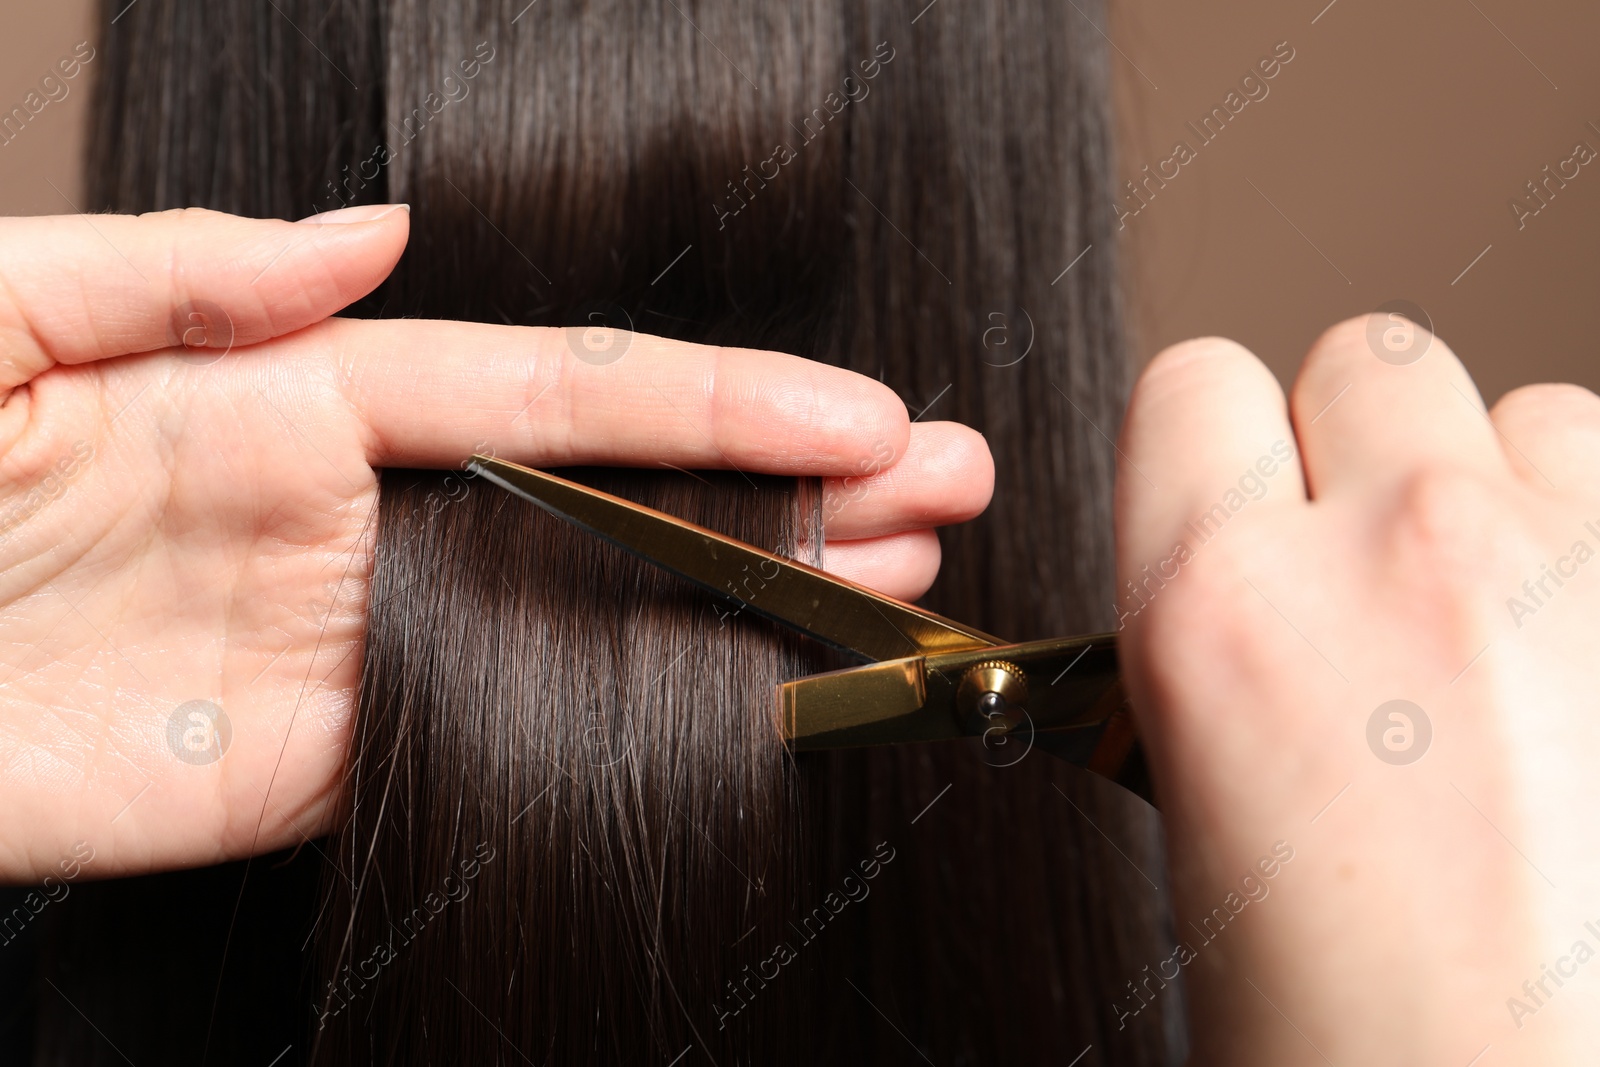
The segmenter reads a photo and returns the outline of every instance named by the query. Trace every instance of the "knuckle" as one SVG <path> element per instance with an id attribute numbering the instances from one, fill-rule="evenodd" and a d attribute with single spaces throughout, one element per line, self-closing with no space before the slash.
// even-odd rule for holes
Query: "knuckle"
<path id="1" fill-rule="evenodd" d="M 578 362 L 570 347 L 566 330 L 558 327 L 526 328 L 531 343 L 521 390 L 517 395 L 517 410 L 511 414 L 513 438 L 535 455 L 542 452 L 570 460 L 578 454 L 582 443 L 578 425 L 583 416 L 581 401 L 572 385 L 572 377 Z"/>
<path id="2" fill-rule="evenodd" d="M 1388 580 L 1402 602 L 1432 609 L 1430 615 L 1446 614 L 1464 626 L 1471 626 L 1491 607 L 1495 590 L 1502 588 L 1510 562 L 1523 557 L 1535 541 L 1529 521 L 1507 496 L 1505 489 L 1468 470 L 1435 468 L 1417 472 L 1400 485 L 1389 524 Z"/>
<path id="3" fill-rule="evenodd" d="M 737 349 L 715 345 L 708 350 L 703 370 L 696 384 L 695 403 L 705 413 L 707 438 L 714 449 L 722 450 L 733 426 L 742 412 L 764 410 L 771 404 L 792 404 L 795 419 L 808 429 L 818 417 L 818 406 L 812 388 L 794 390 L 791 383 L 783 385 L 751 379 L 738 373 Z"/>
<path id="4" fill-rule="evenodd" d="M 1395 531 L 1410 563 L 1416 553 L 1421 559 L 1455 563 L 1483 557 L 1505 525 L 1502 492 L 1477 473 L 1463 469 L 1428 467 L 1412 474 L 1399 485 L 1394 511 Z"/>

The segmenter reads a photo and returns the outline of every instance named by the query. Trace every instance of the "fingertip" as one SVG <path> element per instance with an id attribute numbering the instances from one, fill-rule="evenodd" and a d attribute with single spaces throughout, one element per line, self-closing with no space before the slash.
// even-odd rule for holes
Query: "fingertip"
<path id="1" fill-rule="evenodd" d="M 1424 323 L 1413 323 L 1415 331 L 1388 315 L 1376 312 L 1343 320 L 1324 330 L 1310 347 L 1291 390 L 1291 404 L 1298 420 L 1315 416 L 1332 394 L 1354 380 L 1354 375 L 1381 375 L 1384 382 L 1396 381 L 1390 375 L 1437 377 L 1455 382 L 1462 391 L 1484 407 L 1475 386 L 1451 347 Z M 1405 326 L 1403 347 L 1392 348 L 1389 336 L 1391 331 Z"/>
<path id="2" fill-rule="evenodd" d="M 1334 349 L 1349 348 L 1361 343 L 1372 314 L 1348 317 L 1332 325 L 1323 330 L 1311 347 L 1311 351 L 1315 352 L 1320 349 Z"/>
<path id="3" fill-rule="evenodd" d="M 907 454 L 896 463 L 826 481 L 827 536 L 844 540 L 881 537 L 902 532 L 969 521 L 984 511 L 993 496 L 995 471 L 993 459 L 982 435 L 962 424 L 951 422 L 911 423 Z"/>
<path id="4" fill-rule="evenodd" d="M 986 438 L 976 430 L 962 423 L 947 421 L 915 424 L 911 429 L 918 456 L 921 477 L 930 484 L 939 486 L 945 498 L 939 516 L 940 524 L 970 521 L 983 512 L 992 500 L 995 481 L 995 465 Z"/>
<path id="5" fill-rule="evenodd" d="M 295 255 L 295 245 L 305 244 L 304 262 L 296 262 L 278 278 L 279 291 L 296 280 L 315 285 L 319 266 L 330 283 L 326 294 L 310 293 L 319 309 L 331 302 L 337 304 L 328 315 L 369 294 L 394 270 L 409 240 L 410 211 L 409 204 L 356 206 L 318 215 L 289 224 L 294 227 L 315 227 L 314 239 L 301 243 L 297 234 L 295 243 L 286 247 L 285 256 Z M 273 276 L 269 267 L 263 274 L 263 280 Z"/>
<path id="6" fill-rule="evenodd" d="M 174 283 L 173 300 L 179 303 L 214 304 L 231 319 L 236 346 L 290 333 L 331 316 L 375 289 L 395 267 L 409 239 L 409 210 L 403 205 L 367 205 L 316 215 L 301 221 L 245 218 L 193 207 L 158 214 L 159 223 L 139 230 L 152 258 L 159 256 L 163 245 L 171 249 Z"/>
<path id="7" fill-rule="evenodd" d="M 1129 404 L 1130 415 L 1177 394 L 1188 394 L 1198 387 L 1207 389 L 1238 375 L 1256 381 L 1264 377 L 1277 381 L 1268 367 L 1249 349 L 1231 339 L 1215 336 L 1205 336 L 1176 343 L 1159 352 L 1146 366 L 1136 380 Z"/>
<path id="8" fill-rule="evenodd" d="M 995 461 L 985 436 L 976 429 L 961 423 L 951 422 L 944 424 L 950 445 L 953 468 L 951 476 L 955 483 L 964 486 L 968 512 L 966 519 L 974 518 L 987 508 L 993 497 L 996 475 Z"/>
<path id="9" fill-rule="evenodd" d="M 848 431 L 852 424 L 859 430 L 867 430 L 866 435 L 856 434 L 858 442 L 867 446 L 857 455 L 849 458 L 856 464 L 865 459 L 881 470 L 892 466 L 905 456 L 910 447 L 911 423 L 909 412 L 903 400 L 887 385 L 875 379 L 837 368 L 829 368 L 849 376 L 858 394 L 854 411 L 841 420 Z"/>
<path id="10" fill-rule="evenodd" d="M 1343 320 L 1323 330 L 1308 350 L 1290 389 L 1290 403 L 1298 424 L 1303 425 L 1316 416 L 1335 393 L 1351 382 L 1353 370 L 1381 371 L 1380 359 L 1365 339 L 1370 315 Z"/>
<path id="11" fill-rule="evenodd" d="M 1170 346 L 1155 357 L 1140 376 L 1132 392 L 1120 439 L 1114 508 L 1119 557 L 1141 562 L 1170 547 L 1172 533 L 1215 500 L 1258 462 L 1274 470 L 1289 467 L 1288 486 L 1294 495 L 1303 496 L 1299 465 L 1278 454 L 1287 448 L 1292 456 L 1294 437 L 1281 384 L 1263 362 L 1242 345 L 1221 337 L 1203 337 Z"/>
<path id="12" fill-rule="evenodd" d="M 297 220 L 297 224 L 305 225 L 348 224 L 373 222 L 395 215 L 403 215 L 409 219 L 410 205 L 405 203 L 351 206 L 322 212 Z"/>
<path id="13" fill-rule="evenodd" d="M 1559 488 L 1562 492 L 1578 492 L 1588 496 L 1600 495 L 1600 472 L 1593 460 L 1600 455 L 1600 397 L 1584 387 L 1567 383 L 1542 383 L 1521 386 L 1504 394 L 1490 411 L 1490 418 L 1502 442 L 1507 459 L 1527 484 L 1539 489 Z"/>
<path id="14" fill-rule="evenodd" d="M 900 600 L 913 601 L 924 595 L 936 579 L 942 559 L 942 548 L 934 530 L 922 529 L 883 537 L 826 543 L 822 562 L 826 571 Z"/>
<path id="15" fill-rule="evenodd" d="M 1587 423 L 1600 423 L 1600 395 L 1575 383 L 1526 383 L 1503 394 L 1490 411 L 1491 418 L 1501 425 L 1538 426 L 1553 421 L 1581 420 Z"/>
<path id="16" fill-rule="evenodd" d="M 1288 403 L 1278 379 L 1259 357 L 1239 343 L 1226 338 L 1207 336 L 1176 343 L 1157 354 L 1139 375 L 1132 390 L 1120 437 L 1119 466 L 1131 466 L 1144 453 L 1151 439 L 1167 440 L 1174 424 L 1197 409 L 1241 410 L 1270 398 L 1277 412 L 1287 417 Z"/>
<path id="17" fill-rule="evenodd" d="M 1427 344 L 1415 355 L 1419 357 L 1436 350 L 1455 356 L 1447 343 L 1433 331 L 1428 322 L 1417 322 L 1399 312 L 1389 313 L 1376 311 L 1370 313 L 1351 317 L 1329 326 L 1318 337 L 1309 350 L 1307 360 L 1312 360 L 1320 353 L 1352 352 L 1363 356 L 1372 355 L 1391 365 L 1402 366 L 1416 360 L 1400 361 L 1385 359 L 1382 355 L 1382 330 L 1397 324 L 1396 317 L 1412 323 L 1426 338 Z"/>

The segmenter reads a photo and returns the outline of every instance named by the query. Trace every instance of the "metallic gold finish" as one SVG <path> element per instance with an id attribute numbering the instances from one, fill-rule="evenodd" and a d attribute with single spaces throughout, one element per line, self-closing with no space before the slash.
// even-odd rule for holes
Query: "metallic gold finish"
<path id="1" fill-rule="evenodd" d="M 855 668 L 798 679 L 781 686 L 786 737 L 797 751 L 919 740 L 933 740 L 982 735 L 993 724 L 973 719 L 961 709 L 957 694 L 969 672 L 1004 662 L 1026 674 L 1026 715 L 1036 732 L 1101 728 L 1122 704 L 1115 643 L 1111 634 L 989 647 L 896 660 L 892 697 L 873 667 Z"/>
<path id="2" fill-rule="evenodd" d="M 956 696 L 958 713 L 969 728 L 974 727 L 986 733 L 992 731 L 1008 732 L 1026 721 L 1025 710 L 1028 692 L 1026 675 L 1021 668 L 1007 661 L 1000 660 L 981 663 L 967 670 L 959 683 Z"/>
<path id="3" fill-rule="evenodd" d="M 929 652 L 976 648 L 999 643 L 997 638 L 807 566 L 665 514 L 555 476 L 487 456 L 474 455 L 468 469 L 507 490 L 633 554 L 677 574 L 710 591 L 733 599 L 754 611 L 835 648 L 874 662 Z"/>
<path id="4" fill-rule="evenodd" d="M 950 735 L 948 724 L 922 712 L 927 702 L 925 660 L 920 656 L 814 675 L 779 687 L 783 735 L 787 741 L 807 740 L 796 749 L 826 748 L 920 740 L 936 740 Z"/>
<path id="5" fill-rule="evenodd" d="M 1009 644 L 975 629 L 685 521 L 558 477 L 479 454 L 467 469 L 639 557 L 818 641 L 870 661 L 868 665 L 796 679 L 778 687 L 782 736 L 797 751 L 986 736 L 999 727 L 1041 749 L 1099 773 L 1149 798 L 1148 780 L 1120 681 L 1115 635 L 1106 634 Z"/>
<path id="6" fill-rule="evenodd" d="M 1109 778 L 1149 801 L 1151 797 L 1142 757 L 1121 684 L 1114 635 L 1091 635 L 917 657 L 797 679 L 780 686 L 785 738 L 795 752 L 984 736 L 1001 726 L 1005 732 L 1028 737 L 1033 746 Z M 1025 694 L 998 718 L 972 713 L 982 692 L 1017 693 Z"/>

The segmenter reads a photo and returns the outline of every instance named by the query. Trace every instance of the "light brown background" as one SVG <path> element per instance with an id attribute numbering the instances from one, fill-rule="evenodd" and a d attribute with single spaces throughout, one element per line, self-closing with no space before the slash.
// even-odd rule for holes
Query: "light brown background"
<path id="1" fill-rule="evenodd" d="M 87 118 L 88 90 L 96 66 L 92 60 L 78 77 L 68 82 L 69 94 L 59 103 L 51 102 L 9 143 L 0 145 L 0 215 L 69 214 L 82 199 L 78 168 Z M 86 0 L 56 0 L 48 5 L 26 0 L 0 0 L 0 97 L 0 115 L 8 114 L 46 74 L 55 73 L 55 61 L 70 55 L 79 42 L 93 39 L 91 3 Z"/>
<path id="2" fill-rule="evenodd" d="M 1528 381 L 1571 380 L 1599 390 L 1596 242 L 1600 239 L 1600 159 L 1586 167 L 1520 233 L 1507 202 L 1582 139 L 1600 151 L 1600 84 L 1600 7 L 1591 0 L 1320 0 L 1233 0 L 1210 4 L 1173 0 L 1113 0 L 1110 59 L 1123 122 L 1121 179 L 1170 154 L 1174 140 L 1187 137 L 1200 153 L 1124 230 L 1135 360 L 1141 364 L 1164 345 L 1199 333 L 1228 335 L 1248 345 L 1288 382 L 1304 352 L 1326 325 L 1400 297 L 1418 303 L 1470 368 L 1487 400 Z M 1184 122 L 1200 119 L 1259 58 L 1287 39 L 1297 52 L 1262 102 L 1249 104 L 1213 143 L 1201 149 Z"/>
<path id="3" fill-rule="evenodd" d="M 1166 343 L 1207 332 L 1232 336 L 1254 349 L 1287 381 L 1307 347 L 1326 324 L 1400 297 L 1419 304 L 1472 370 L 1488 399 L 1526 381 L 1572 380 L 1600 390 L 1595 252 L 1600 236 L 1600 159 L 1587 167 L 1519 232 L 1507 202 L 1582 139 L 1599 151 L 1600 73 L 1600 7 L 1591 0 L 1333 0 L 1225 0 L 1112 0 L 1109 20 L 1083 0 L 1073 2 L 1115 43 L 1108 51 L 1123 128 L 1119 179 L 1134 178 L 1185 139 L 1199 153 L 1123 231 L 1134 358 L 1140 365 Z M 81 197 L 76 174 L 88 79 L 79 77 L 65 102 L 51 104 L 14 142 L 0 148 L 0 214 L 68 212 Z M 0 110 L 9 110 L 72 45 L 89 35 L 90 3 L 62 0 L 52 5 L 0 0 Z M 1288 41 L 1297 55 L 1214 142 L 1203 147 L 1184 123 L 1200 118 L 1280 41 Z"/>

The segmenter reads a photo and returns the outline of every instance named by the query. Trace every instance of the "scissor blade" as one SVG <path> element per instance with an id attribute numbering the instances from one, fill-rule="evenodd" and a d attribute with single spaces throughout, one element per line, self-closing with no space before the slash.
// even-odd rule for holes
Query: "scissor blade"
<path id="1" fill-rule="evenodd" d="M 685 521 L 559 477 L 491 457 L 475 455 L 468 469 L 509 491 L 631 553 L 779 623 L 840 650 L 874 661 L 979 648 L 1002 643 L 999 639 L 844 580 Z"/>

